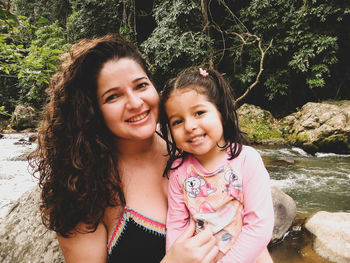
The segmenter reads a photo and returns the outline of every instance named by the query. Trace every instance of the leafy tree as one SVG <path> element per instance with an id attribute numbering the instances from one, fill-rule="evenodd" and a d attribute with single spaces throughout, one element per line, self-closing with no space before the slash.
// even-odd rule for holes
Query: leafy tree
<path id="1" fill-rule="evenodd" d="M 264 93 L 269 100 L 278 99 L 289 94 L 288 100 L 292 107 L 302 104 L 307 100 L 321 98 L 314 92 L 327 88 L 327 82 L 331 75 L 331 70 L 338 61 L 339 41 L 339 31 L 334 29 L 339 27 L 343 19 L 350 11 L 350 5 L 344 1 L 335 1 L 331 0 L 321 1 L 317 0 L 307 1 L 275 0 L 263 0 L 259 1 L 253 0 L 245 7 L 240 10 L 240 17 L 245 24 L 265 39 L 273 39 L 274 43 L 265 65 L 265 75 L 261 83 L 265 88 Z M 241 63 L 242 73 L 235 76 L 243 81 L 245 76 L 249 76 L 253 64 L 257 61 L 259 56 L 249 49 L 244 52 L 247 59 Z"/>
<path id="2" fill-rule="evenodd" d="M 122 18 L 121 14 L 123 5 L 121 6 L 122 0 L 70 0 L 72 7 L 73 12 L 68 19 L 67 26 L 68 42 L 74 42 L 82 38 L 89 38 L 103 35 L 107 33 L 119 33 L 119 29 L 121 24 Z"/>
<path id="3" fill-rule="evenodd" d="M 71 7 L 69 0 L 12 0 L 11 2 L 13 5 L 17 15 L 26 16 L 29 20 L 28 22 L 33 24 L 37 22 L 42 17 L 46 18 L 49 24 L 54 23 L 56 20 L 60 26 L 66 26 L 67 19 L 71 12 L 72 12 Z"/>
<path id="4" fill-rule="evenodd" d="M 5 108 L 10 111 L 13 109 L 14 102 L 18 96 L 18 90 L 14 88 L 17 82 L 17 73 L 19 66 L 19 64 L 23 57 L 23 45 L 16 43 L 9 32 L 19 24 L 18 18 L 10 10 L 5 8 L 3 2 L 0 2 L 2 8 L 0 14 L 0 33 L 1 31 L 0 40 L 0 116 L 9 116 Z"/>
<path id="5" fill-rule="evenodd" d="M 222 0 L 214 2 L 212 1 L 161 1 L 154 9 L 154 15 L 157 25 L 151 36 L 141 45 L 151 62 L 153 70 L 156 76 L 161 77 L 160 82 L 160 86 L 167 79 L 187 67 L 195 65 L 204 65 L 207 67 L 214 67 L 226 75 L 227 80 L 232 82 L 233 77 L 235 60 L 241 56 L 243 48 L 250 45 L 255 47 L 250 49 L 256 53 L 259 61 L 255 62 L 254 67 L 251 68 L 251 72 L 237 98 L 235 103 L 238 103 L 245 98 L 248 94 L 258 83 L 263 71 L 263 66 L 265 55 L 272 45 L 271 41 L 265 45 L 260 37 L 249 32 L 247 28 L 243 25 L 232 11 L 232 7 Z"/>
<path id="6" fill-rule="evenodd" d="M 18 75 L 19 81 L 20 93 L 19 102 L 31 105 L 39 109 L 47 97 L 45 91 L 49 84 L 49 80 L 53 74 L 57 71 L 59 55 L 68 50 L 69 46 L 66 41 L 63 29 L 58 24 L 58 20 L 56 22 L 50 25 L 41 27 L 35 32 L 36 38 L 28 49 L 29 53 L 22 61 Z"/>
<path id="7" fill-rule="evenodd" d="M 213 40 L 202 31 L 202 19 L 200 6 L 196 1 L 186 0 L 178 1 L 160 1 L 155 7 L 153 11 L 157 26 L 149 38 L 142 43 L 143 50 L 149 59 L 153 73 L 157 77 L 158 85 L 162 85 L 166 79 L 177 74 L 180 70 L 190 66 L 208 63 L 208 59 L 212 48 Z"/>
<path id="8" fill-rule="evenodd" d="M 177 1 L 167 0 L 14 0 L 0 3 L 2 7 L 0 13 L 0 75 L 0 106 L 5 106 L 9 112 L 19 101 L 39 108 L 45 97 L 45 91 L 49 78 L 56 69 L 58 56 L 68 47 L 64 43 L 71 43 L 84 37 L 94 37 L 113 32 L 118 33 L 139 45 L 147 57 L 159 86 L 185 68 L 193 65 L 217 68 L 233 86 L 239 103 L 243 101 L 262 106 L 275 112 L 293 110 L 308 101 L 329 98 L 350 98 L 350 70 L 348 44 L 350 40 L 350 32 L 346 26 L 350 21 L 350 2 L 346 0 L 258 0 L 243 1 L 239 0 L 181 0 Z M 12 6 L 15 12 L 10 11 Z"/>

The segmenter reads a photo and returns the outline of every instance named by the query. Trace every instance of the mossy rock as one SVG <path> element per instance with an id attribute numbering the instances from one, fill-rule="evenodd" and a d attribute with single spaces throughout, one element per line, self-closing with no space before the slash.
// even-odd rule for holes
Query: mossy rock
<path id="1" fill-rule="evenodd" d="M 22 105 L 17 105 L 14 112 L 13 111 L 12 116 L 10 122 L 10 127 L 16 130 L 23 130 L 29 128 L 34 128 L 36 125 L 36 113 L 33 107 Z"/>
<path id="2" fill-rule="evenodd" d="M 272 115 L 269 111 L 264 110 L 257 106 L 247 104 L 243 104 L 237 111 L 239 118 L 241 130 L 246 133 L 246 139 L 251 143 L 284 143 L 281 130 L 280 130 L 278 122 Z"/>
<path id="3" fill-rule="evenodd" d="M 350 152 L 350 137 L 344 134 L 334 134 L 330 136 L 325 138 L 324 138 L 318 142 L 317 143 L 317 144 L 321 150 L 327 152 L 331 152 L 346 153 Z"/>

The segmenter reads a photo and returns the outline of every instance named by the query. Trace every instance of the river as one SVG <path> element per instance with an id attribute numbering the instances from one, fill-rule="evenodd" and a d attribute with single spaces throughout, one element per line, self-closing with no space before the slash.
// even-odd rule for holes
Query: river
<path id="1" fill-rule="evenodd" d="M 333 212 L 350 212 L 350 155 L 342 155 L 327 153 L 318 153 L 314 155 L 309 155 L 300 148 L 280 146 L 256 146 L 263 159 L 271 178 L 271 184 L 279 188 L 292 197 L 297 205 L 297 218 L 302 219 L 313 213 L 321 210 Z M 30 144 L 25 141 L 18 144 L 20 139 L 28 140 L 29 134 L 5 134 L 0 141 L 0 220 L 5 216 L 11 205 L 26 191 L 37 183 L 28 172 L 28 165 L 25 159 L 26 153 L 35 147 L 35 144 Z M 300 227 L 295 227 L 283 241 L 269 248 L 275 263 L 324 263 L 329 262 L 322 259 L 313 253 L 311 247 L 311 236 Z"/>
<path id="2" fill-rule="evenodd" d="M 330 261 L 324 259 L 317 255 L 312 249 L 312 236 L 302 226 L 304 219 L 308 216 L 317 211 L 341 212 L 350 212 L 350 155 L 342 155 L 330 153 L 317 153 L 313 155 L 308 154 L 301 149 L 296 147 L 264 146 L 256 146 L 259 151 L 270 174 L 271 180 L 271 184 L 279 188 L 292 197 L 295 201 L 297 205 L 297 215 L 296 224 L 282 242 L 270 246 L 269 249 L 275 263 L 329 263 Z"/>

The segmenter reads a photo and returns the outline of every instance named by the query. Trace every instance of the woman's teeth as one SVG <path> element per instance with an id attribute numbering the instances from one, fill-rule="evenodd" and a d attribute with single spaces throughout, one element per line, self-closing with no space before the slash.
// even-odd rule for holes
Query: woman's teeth
<path id="1" fill-rule="evenodd" d="M 135 122 L 143 119 L 148 115 L 148 111 L 135 117 L 127 120 L 127 122 Z"/>

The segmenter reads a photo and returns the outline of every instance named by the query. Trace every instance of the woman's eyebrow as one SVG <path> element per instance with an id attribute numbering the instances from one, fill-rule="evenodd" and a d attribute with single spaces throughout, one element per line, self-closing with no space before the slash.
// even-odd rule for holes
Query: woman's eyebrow
<path id="1" fill-rule="evenodd" d="M 132 83 L 138 82 L 139 81 L 143 79 L 149 80 L 148 79 L 148 77 L 144 76 L 137 78 L 132 81 Z"/>
<path id="2" fill-rule="evenodd" d="M 112 91 L 114 91 L 120 89 L 119 87 L 115 87 L 111 88 L 104 92 L 100 97 L 102 98 L 108 93 Z"/>

